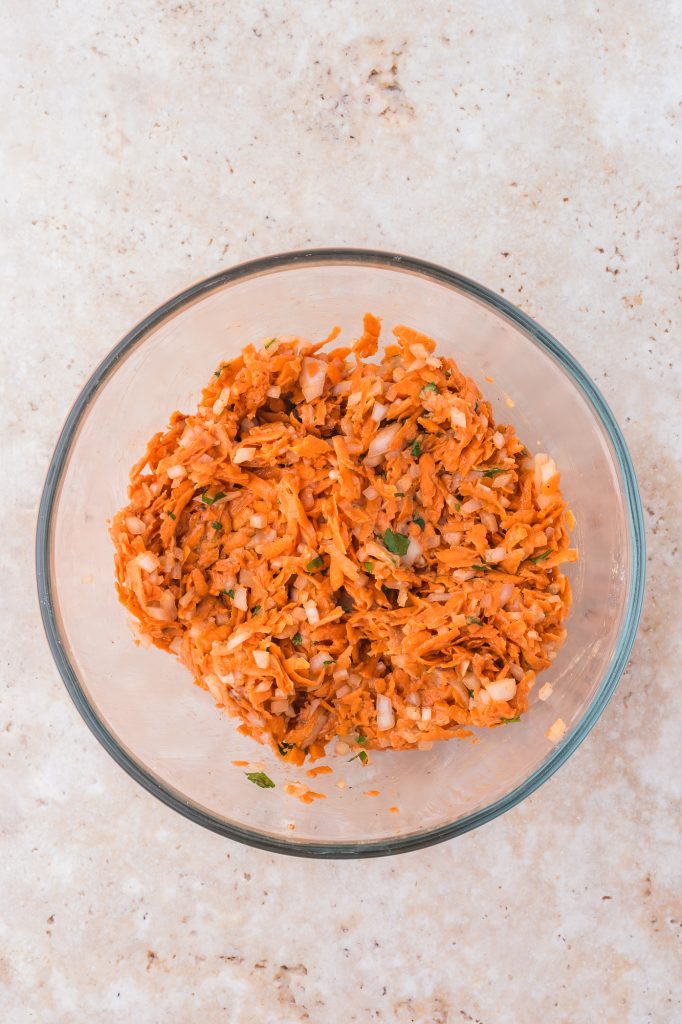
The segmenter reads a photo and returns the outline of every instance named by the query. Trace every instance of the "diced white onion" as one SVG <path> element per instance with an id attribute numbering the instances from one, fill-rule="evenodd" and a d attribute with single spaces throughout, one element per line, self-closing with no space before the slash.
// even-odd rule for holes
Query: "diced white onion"
<path id="1" fill-rule="evenodd" d="M 553 692 L 553 686 L 549 683 L 545 683 L 540 688 L 538 692 L 538 698 L 542 701 L 547 701 L 551 696 Z"/>
<path id="2" fill-rule="evenodd" d="M 234 464 L 238 465 L 253 459 L 256 453 L 256 447 L 242 446 L 236 450 L 233 460 Z"/>
<path id="3" fill-rule="evenodd" d="M 267 517 L 263 514 L 257 514 L 251 516 L 249 520 L 251 526 L 256 529 L 263 529 L 267 524 Z"/>
<path id="4" fill-rule="evenodd" d="M 304 608 L 306 617 L 310 625 L 316 625 L 319 623 L 320 619 L 319 611 L 315 602 L 311 600 L 305 603 Z"/>
<path id="5" fill-rule="evenodd" d="M 335 695 L 337 699 L 340 699 L 347 694 L 351 692 L 351 688 L 348 685 L 344 684 L 337 689 Z"/>
<path id="6" fill-rule="evenodd" d="M 431 720 L 432 714 L 432 709 L 429 707 L 425 707 L 421 709 L 421 720 L 426 722 Z"/>
<path id="7" fill-rule="evenodd" d="M 471 570 L 458 569 L 451 572 L 454 579 L 460 582 L 465 582 L 475 577 L 475 572 Z"/>
<path id="8" fill-rule="evenodd" d="M 371 412 L 371 416 L 372 420 L 376 422 L 380 422 L 384 417 L 387 410 L 388 406 L 375 402 Z"/>
<path id="9" fill-rule="evenodd" d="M 427 601 L 436 603 L 439 602 L 446 602 L 451 599 L 454 595 L 450 593 L 431 593 L 426 598 Z"/>
<path id="10" fill-rule="evenodd" d="M 521 681 L 525 673 L 522 667 L 514 663 L 509 663 L 509 670 L 514 678 L 517 682 Z"/>
<path id="11" fill-rule="evenodd" d="M 235 595 L 233 599 L 233 605 L 239 610 L 246 611 L 248 610 L 247 591 L 244 586 L 239 586 L 235 588 Z"/>
<path id="12" fill-rule="evenodd" d="M 488 550 L 484 554 L 485 562 L 491 564 L 495 564 L 500 562 L 507 557 L 507 550 L 503 547 L 497 547 Z"/>
<path id="13" fill-rule="evenodd" d="M 508 701 L 512 699 L 516 692 L 516 682 L 512 679 L 504 679 L 491 682 L 485 682 L 484 685 L 487 692 L 494 701 Z"/>
<path id="14" fill-rule="evenodd" d="M 145 552 L 136 557 L 137 564 L 147 573 L 154 573 L 159 566 L 159 560 L 152 552 Z"/>
<path id="15" fill-rule="evenodd" d="M 458 427 L 462 429 L 466 428 L 467 423 L 466 416 L 461 410 L 454 408 L 450 410 L 450 420 L 453 427 Z"/>
<path id="16" fill-rule="evenodd" d="M 260 650 L 253 651 L 254 660 L 258 668 L 263 669 L 263 670 L 268 668 L 270 663 L 270 655 L 268 651 Z"/>
<path id="17" fill-rule="evenodd" d="M 419 343 L 414 343 L 409 346 L 411 354 L 417 359 L 426 359 L 429 357 L 429 353 L 427 349 L 423 344 Z"/>
<path id="18" fill-rule="evenodd" d="M 186 468 L 181 465 L 176 465 L 168 467 L 167 474 L 170 479 L 180 479 L 186 477 Z"/>
<path id="19" fill-rule="evenodd" d="M 392 729 L 395 724 L 395 717 L 390 698 L 382 694 L 377 694 L 376 702 L 377 718 L 377 727 L 379 731 L 386 731 Z"/>
<path id="20" fill-rule="evenodd" d="M 406 698 L 406 703 L 407 703 L 413 706 L 420 706 L 420 699 L 418 694 L 412 691 Z"/>
<path id="21" fill-rule="evenodd" d="M 384 455 L 390 449 L 392 442 L 400 428 L 400 424 L 396 423 L 392 423 L 379 430 L 371 442 L 368 451 L 367 458 L 371 460 Z"/>
<path id="22" fill-rule="evenodd" d="M 509 583 L 505 583 L 501 588 L 500 593 L 500 606 L 504 606 L 511 597 L 513 592 L 513 585 Z"/>
<path id="23" fill-rule="evenodd" d="M 482 507 L 482 502 L 475 498 L 471 498 L 464 502 L 461 506 L 460 511 L 465 514 L 468 514 L 476 511 Z"/>
<path id="24" fill-rule="evenodd" d="M 363 494 L 368 500 L 372 500 L 378 497 L 378 491 L 371 485 L 363 490 Z"/>
<path id="25" fill-rule="evenodd" d="M 545 735 L 551 742 L 556 743 L 561 739 L 566 731 L 566 726 L 561 718 L 557 718 Z"/>
<path id="26" fill-rule="evenodd" d="M 306 402 L 311 402 L 320 397 L 323 391 L 326 373 L 327 364 L 321 360 L 305 357 L 302 362 L 302 367 L 299 380 Z"/>
<path id="27" fill-rule="evenodd" d="M 127 531 L 133 535 L 142 535 L 146 530 L 146 525 L 138 516 L 130 516 L 126 517 L 125 523 Z"/>
<path id="28" fill-rule="evenodd" d="M 332 395 L 337 396 L 343 395 L 348 393 L 350 389 L 350 380 L 344 380 L 336 384 L 332 389 Z"/>
<path id="29" fill-rule="evenodd" d="M 495 446 L 498 450 L 502 449 L 504 445 L 504 436 L 497 430 L 493 435 L 492 439 Z"/>
<path id="30" fill-rule="evenodd" d="M 281 394 L 281 387 L 277 385 L 273 385 L 267 389 L 266 393 L 268 397 L 273 398 L 279 398 Z"/>
<path id="31" fill-rule="evenodd" d="M 423 555 L 423 549 L 421 543 L 415 538 L 411 536 L 409 543 L 408 548 L 402 559 L 403 565 L 411 566 L 417 559 Z"/>
<path id="32" fill-rule="evenodd" d="M 534 479 L 536 490 L 539 492 L 543 487 L 555 475 L 557 471 L 555 462 L 545 453 L 537 453 L 534 457 Z"/>
<path id="33" fill-rule="evenodd" d="M 318 672 L 324 665 L 325 661 L 329 661 L 329 656 L 328 652 L 318 652 L 310 659 L 309 666 L 311 672 Z"/>
<path id="34" fill-rule="evenodd" d="M 445 533 L 444 532 L 443 537 L 444 541 L 451 546 L 458 545 L 461 540 L 463 535 L 461 531 L 449 531 Z"/>

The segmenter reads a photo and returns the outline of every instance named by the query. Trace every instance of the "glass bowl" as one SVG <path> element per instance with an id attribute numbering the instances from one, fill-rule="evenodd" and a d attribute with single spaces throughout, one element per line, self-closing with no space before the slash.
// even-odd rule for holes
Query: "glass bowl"
<path id="1" fill-rule="evenodd" d="M 230 838 L 269 850 L 302 856 L 350 858 L 394 854 L 446 840 L 486 822 L 528 796 L 572 754 L 601 715 L 624 669 L 635 634 L 643 595 L 645 564 L 643 519 L 635 476 L 622 434 L 599 391 L 570 354 L 541 327 L 499 296 L 454 272 L 408 257 L 366 250 L 328 249 L 284 254 L 242 264 L 192 286 L 147 317 L 118 343 L 90 378 L 67 419 L 50 466 L 40 506 L 37 534 L 37 578 L 43 621 L 55 661 L 79 712 L 111 756 L 147 790 L 192 820 Z M 284 793 L 284 783 L 306 776 L 238 732 L 236 721 L 225 716 L 169 654 L 137 646 L 113 583 L 113 550 L 107 527 L 111 515 L 126 502 L 128 471 L 173 410 L 193 411 L 202 388 L 220 360 L 234 357 L 245 343 L 270 335 L 293 334 L 320 339 L 337 323 L 346 339 L 358 336 L 365 310 L 381 316 L 387 336 L 395 323 L 406 323 L 436 338 L 439 347 L 480 383 L 500 422 L 512 422 L 528 448 L 550 452 L 561 471 L 563 492 L 578 521 L 573 538 L 581 559 L 568 569 L 574 594 L 566 644 L 542 680 L 553 682 L 553 696 L 543 704 L 532 690 L 530 710 L 518 724 L 479 732 L 474 739 L 435 743 L 430 751 L 376 753 L 368 766 L 331 756 L 334 774 L 319 776 L 312 785 L 327 798 L 307 805 Z M 275 780 L 275 789 L 257 789 L 233 761 L 255 763 Z M 562 741 L 553 746 L 544 734 L 559 716 L 568 727 Z"/>

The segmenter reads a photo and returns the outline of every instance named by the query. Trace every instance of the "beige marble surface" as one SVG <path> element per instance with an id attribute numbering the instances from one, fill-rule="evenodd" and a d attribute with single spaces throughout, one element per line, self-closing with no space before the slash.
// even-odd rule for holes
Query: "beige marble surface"
<path id="1" fill-rule="evenodd" d="M 7 0 L 1 12 L 2 158 L 2 619 L 0 714 L 0 1015 L 6 1023 L 191 1022 L 514 1024 L 599 1022 L 659 1024 L 681 1021 L 680 708 L 679 531 L 680 485 L 679 130 L 674 43 L 682 22 L 675 2 L 565 3 L 288 2 Z M 32 551 L 36 505 L 56 433 L 87 376 L 121 333 L 170 294 L 225 265 L 278 250 L 333 243 L 403 250 L 452 266 L 512 298 L 566 343 L 594 377 L 621 422 L 639 473 L 648 525 L 649 585 L 642 626 L 630 665 L 603 719 L 571 761 L 527 802 L 479 831 L 432 850 L 383 861 L 325 864 L 280 858 L 237 846 L 186 822 L 139 789 L 100 749 L 70 703 L 45 646 L 34 594 Z"/>

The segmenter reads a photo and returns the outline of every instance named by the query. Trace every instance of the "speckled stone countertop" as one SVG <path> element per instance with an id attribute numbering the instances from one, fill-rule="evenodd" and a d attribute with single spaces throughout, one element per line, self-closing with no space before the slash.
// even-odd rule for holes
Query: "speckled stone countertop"
<path id="1" fill-rule="evenodd" d="M 513 1024 L 602 1022 L 664 1024 L 681 1021 L 680 695 L 679 538 L 681 420 L 679 286 L 679 110 L 674 71 L 674 39 L 680 28 L 679 5 L 664 2 L 607 4 L 486 3 L 220 2 L 38 0 L 5 4 L 2 16 L 2 411 L 2 685 L 0 693 L 0 1017 L 9 1024 L 74 1022 L 321 1024 Z M 641 629 L 628 670 L 600 723 L 567 765 L 527 801 L 480 830 L 437 848 L 388 860 L 347 863 L 303 862 L 246 849 L 195 827 L 144 793 L 98 746 L 69 700 L 43 640 L 32 577 L 35 512 L 50 453 L 65 415 L 91 370 L 123 332 L 174 291 L 233 262 L 285 249 L 334 243 L 409 252 L 453 267 L 507 295 L 561 339 L 591 373 L 623 426 L 639 475 L 648 526 L 649 584 Z"/>

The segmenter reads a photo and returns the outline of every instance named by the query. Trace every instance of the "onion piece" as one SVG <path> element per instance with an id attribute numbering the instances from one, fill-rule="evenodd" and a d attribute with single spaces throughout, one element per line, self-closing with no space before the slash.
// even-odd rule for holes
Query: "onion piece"
<path id="1" fill-rule="evenodd" d="M 553 692 L 552 684 L 546 683 L 538 690 L 538 698 L 542 701 L 547 701 L 551 696 Z"/>
<path id="2" fill-rule="evenodd" d="M 371 460 L 384 455 L 389 451 L 392 442 L 400 428 L 400 424 L 396 423 L 392 423 L 379 430 L 371 442 L 367 454 L 367 459 Z"/>
<path id="3" fill-rule="evenodd" d="M 302 367 L 299 380 L 306 402 L 312 402 L 321 396 L 324 388 L 327 366 L 326 362 L 308 357 L 305 357 L 302 362 Z"/>
<path id="4" fill-rule="evenodd" d="M 371 485 L 363 490 L 363 496 L 369 500 L 372 500 L 378 497 L 378 491 Z"/>
<path id="5" fill-rule="evenodd" d="M 566 731 L 566 726 L 561 718 L 557 718 L 545 735 L 551 742 L 556 743 L 562 738 Z"/>
<path id="6" fill-rule="evenodd" d="M 257 449 L 255 447 L 243 446 L 236 450 L 233 459 L 233 464 L 238 465 L 248 461 L 254 458 Z"/>
<path id="7" fill-rule="evenodd" d="M 458 427 L 462 429 L 466 429 L 467 422 L 465 413 L 456 408 L 450 409 L 450 419 L 452 427 Z"/>
<path id="8" fill-rule="evenodd" d="M 169 467 L 166 471 L 169 478 L 172 479 L 179 479 L 184 478 L 187 474 L 186 468 L 182 465 L 175 465 Z"/>
<path id="9" fill-rule="evenodd" d="M 266 395 L 271 398 L 279 398 L 281 394 L 281 387 L 277 385 L 273 385 L 266 390 Z"/>
<path id="10" fill-rule="evenodd" d="M 251 515 L 249 521 L 251 526 L 256 529 L 263 529 L 267 524 L 267 517 L 262 514 Z"/>
<path id="11" fill-rule="evenodd" d="M 244 586 L 239 586 L 235 588 L 233 602 L 234 607 L 239 610 L 248 611 L 247 591 Z"/>
<path id="12" fill-rule="evenodd" d="M 260 650 L 253 651 L 253 657 L 257 667 L 263 670 L 268 669 L 270 662 L 270 655 L 268 651 Z"/>
<path id="13" fill-rule="evenodd" d="M 304 603 L 304 609 L 306 617 L 310 625 L 317 625 L 320 620 L 319 610 L 315 602 L 311 600 Z"/>
<path id="14" fill-rule="evenodd" d="M 310 659 L 309 666 L 310 672 L 317 672 L 324 667 L 324 663 L 330 659 L 328 652 L 318 652 Z"/>
<path id="15" fill-rule="evenodd" d="M 484 683 L 485 688 L 490 697 L 495 701 L 509 701 L 516 695 L 516 682 L 512 679 L 501 679 L 494 681 Z"/>
<path id="16" fill-rule="evenodd" d="M 506 558 L 508 553 L 505 547 L 498 547 L 490 549 L 484 553 L 484 558 L 487 564 L 495 564 L 500 562 Z"/>
<path id="17" fill-rule="evenodd" d="M 482 502 L 475 498 L 471 498 L 465 502 L 461 505 L 460 510 L 462 513 L 467 514 L 477 511 L 482 507 Z"/>
<path id="18" fill-rule="evenodd" d="M 389 407 L 378 402 L 375 402 L 371 414 L 371 419 L 375 422 L 379 422 L 383 419 L 388 408 Z"/>
<path id="19" fill-rule="evenodd" d="M 411 566 L 417 559 L 423 555 L 423 549 L 421 543 L 415 538 L 411 537 L 409 543 L 408 548 L 404 556 L 402 556 L 402 563 L 407 566 Z"/>
<path id="20" fill-rule="evenodd" d="M 146 551 L 136 557 L 137 564 L 147 573 L 154 573 L 159 566 L 159 560 L 153 553 Z"/>
<path id="21" fill-rule="evenodd" d="M 233 632 L 231 636 L 227 641 L 224 649 L 226 654 L 242 645 L 248 638 L 251 634 L 251 628 L 243 626 Z"/>
<path id="22" fill-rule="evenodd" d="M 143 520 L 136 516 L 130 516 L 126 517 L 125 524 L 128 532 L 133 535 L 140 535 L 144 534 L 147 528 Z"/>
<path id="23" fill-rule="evenodd" d="M 501 586 L 499 598 L 500 606 L 504 606 L 511 597 L 513 593 L 513 585 L 509 583 L 506 583 Z"/>
<path id="24" fill-rule="evenodd" d="M 383 694 L 377 694 L 376 700 L 377 720 L 377 727 L 379 731 L 387 731 L 393 728 L 395 724 L 395 717 L 390 698 Z"/>

